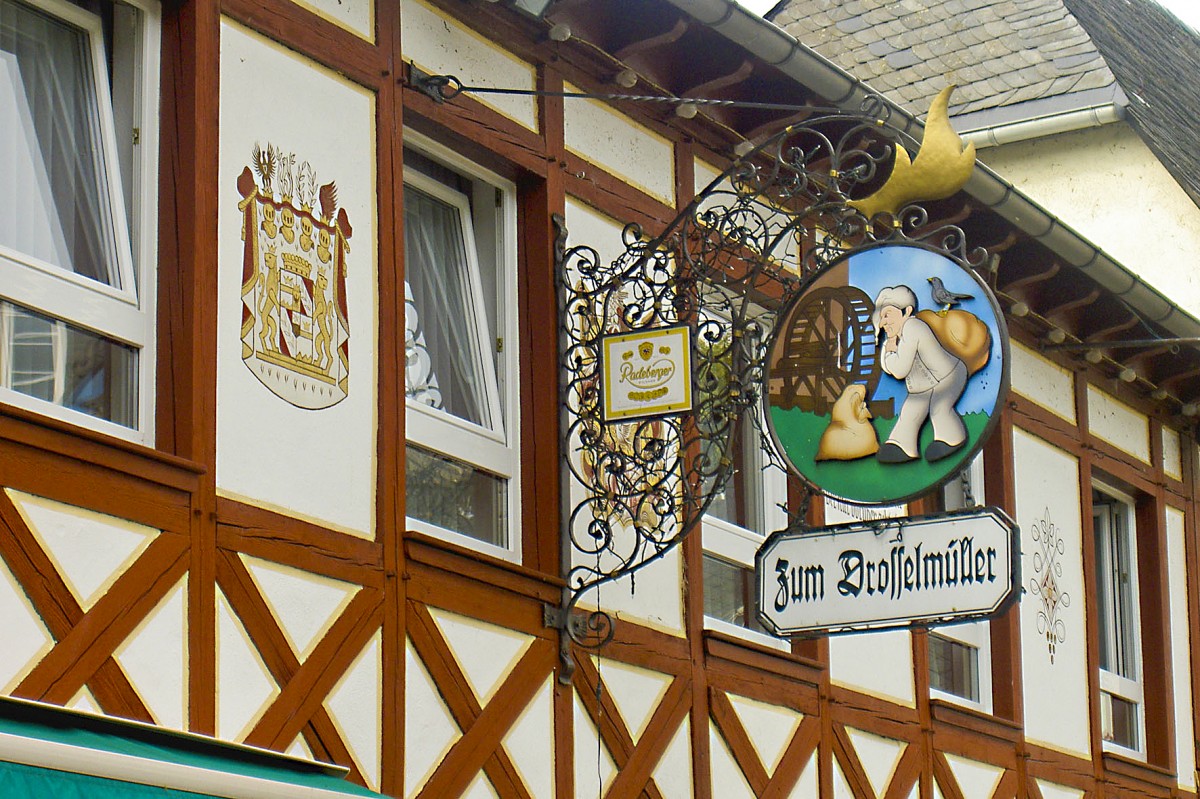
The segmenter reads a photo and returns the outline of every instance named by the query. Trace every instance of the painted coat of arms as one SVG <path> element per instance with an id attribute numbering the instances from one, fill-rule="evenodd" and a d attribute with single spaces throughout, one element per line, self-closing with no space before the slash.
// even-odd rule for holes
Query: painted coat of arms
<path id="1" fill-rule="evenodd" d="M 238 177 L 239 209 L 243 216 L 242 322 L 240 332 L 243 362 L 261 383 L 281 398 L 298 407 L 317 410 L 335 405 L 347 396 L 349 376 L 349 327 L 346 292 L 346 262 L 352 230 L 345 209 L 337 209 L 337 190 L 334 182 L 318 185 L 315 169 L 306 161 L 297 164 L 297 156 L 269 144 L 265 149 L 255 145 L 251 167 L 246 167 Z"/>

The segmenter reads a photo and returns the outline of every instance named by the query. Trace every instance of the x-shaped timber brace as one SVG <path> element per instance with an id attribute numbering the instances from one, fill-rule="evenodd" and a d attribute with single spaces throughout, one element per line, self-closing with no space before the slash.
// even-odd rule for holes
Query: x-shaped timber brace
<path id="1" fill-rule="evenodd" d="M 565 579 L 560 605 L 545 607 L 545 624 L 560 631 L 561 682 L 570 683 L 575 667 L 571 644 L 598 650 L 614 636 L 614 619 L 600 607 L 583 613 L 576 608 L 586 592 L 631 574 L 664 556 L 695 528 L 731 478 L 734 449 L 740 435 L 761 440 L 770 468 L 785 468 L 765 432 L 761 407 L 768 344 L 779 312 L 828 264 L 855 250 L 881 243 L 914 243 L 937 250 L 968 268 L 983 269 L 989 258 L 983 247 L 968 250 L 964 233 L 958 226 L 932 224 L 923 206 L 909 203 L 894 213 L 854 201 L 881 185 L 898 146 L 915 149 L 916 140 L 889 122 L 890 108 L 877 97 L 868 97 L 860 114 L 816 108 L 805 122 L 787 127 L 735 162 L 700 192 L 660 235 L 648 237 L 636 223 L 624 227 L 624 252 L 611 263 L 602 263 L 596 250 L 584 244 L 567 248 L 564 220 L 556 215 L 560 334 L 564 530 L 560 557 Z M 691 409 L 652 417 L 605 422 L 601 398 L 603 338 L 678 326 L 690 328 Z M 802 528 L 808 499 L 789 516 L 788 529 Z"/>

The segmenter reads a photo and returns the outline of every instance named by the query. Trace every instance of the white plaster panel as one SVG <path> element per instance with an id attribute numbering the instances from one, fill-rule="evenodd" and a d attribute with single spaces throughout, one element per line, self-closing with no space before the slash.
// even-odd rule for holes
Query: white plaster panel
<path id="1" fill-rule="evenodd" d="M 790 794 L 790 799 L 819 799 L 818 759 L 814 753 L 805 766 Z"/>
<path id="2" fill-rule="evenodd" d="M 328 696 L 325 703 L 331 718 L 346 742 L 357 765 L 371 788 L 378 789 L 380 784 L 381 696 L 382 674 L 381 645 L 381 633 L 377 632 L 350 665 Z"/>
<path id="3" fill-rule="evenodd" d="M 286 750 L 286 754 L 305 759 L 311 760 L 315 759 L 312 754 L 312 752 L 301 733 Z"/>
<path id="4" fill-rule="evenodd" d="M 1090 385 L 1088 385 L 1088 424 L 1091 433 L 1146 463 L 1150 462 L 1149 437 L 1149 418 L 1108 394 Z"/>
<path id="5" fill-rule="evenodd" d="M 1200 314 L 1200 273 L 1194 268 L 1196 251 L 1200 251 L 1200 218 L 1195 205 L 1133 129 L 1124 122 L 980 151 L 980 160 L 1020 187 L 1021 191 L 1195 316 Z"/>
<path id="6" fill-rule="evenodd" d="M 846 728 L 847 733 L 854 746 L 864 770 L 877 795 L 884 795 L 906 746 L 904 742 L 886 738 L 851 728 Z"/>
<path id="7" fill-rule="evenodd" d="M 617 772 L 613 759 L 601 740 L 595 727 L 578 697 L 574 695 L 573 700 L 574 762 L 575 796 L 601 796 L 606 792 Z"/>
<path id="8" fill-rule="evenodd" d="M 84 686 L 66 706 L 72 709 L 103 716 L 103 712 L 88 687 Z"/>
<path id="9" fill-rule="evenodd" d="M 725 799 L 754 799 L 754 793 L 715 724 L 710 722 L 710 773 L 713 796 Z"/>
<path id="10" fill-rule="evenodd" d="M 461 736 L 461 732 L 444 702 L 436 686 L 412 645 L 409 641 L 406 646 L 405 689 L 405 742 L 404 765 L 404 797 L 412 797 L 420 791 L 450 748 Z"/>
<path id="11" fill-rule="evenodd" d="M 1190 629 L 1187 598 L 1189 588 L 1185 547 L 1185 519 L 1182 511 L 1168 506 L 1166 513 L 1166 533 L 1172 672 L 1175 726 L 1176 770 L 1179 785 L 1189 790 L 1196 789 L 1196 758 L 1194 746 L 1194 732 L 1190 659 Z"/>
<path id="12" fill-rule="evenodd" d="M 1180 435 L 1177 431 L 1164 425 L 1161 429 L 1162 433 L 1163 467 L 1166 474 L 1177 479 L 1182 479 L 1182 443 Z"/>
<path id="13" fill-rule="evenodd" d="M 991 797 L 1004 774 L 1003 768 L 950 754 L 945 754 L 946 759 L 964 797 Z"/>
<path id="14" fill-rule="evenodd" d="M 482 706 L 486 705 L 519 660 L 533 643 L 533 637 L 470 618 L 431 608 L 430 612 Z M 488 653 L 482 658 L 479 653 Z"/>
<path id="15" fill-rule="evenodd" d="M 1073 383 L 1073 373 L 1012 339 L 1010 348 L 1011 358 L 1010 381 L 1013 390 L 1066 420 L 1075 423 L 1076 417 Z"/>
<path id="16" fill-rule="evenodd" d="M 607 694 L 616 704 L 622 719 L 636 744 L 648 724 L 660 701 L 671 683 L 671 676 L 608 659 L 598 659 L 597 664 Z"/>
<path id="17" fill-rule="evenodd" d="M 485 772 L 481 770 L 474 779 L 462 795 L 463 799 L 498 799 L 498 795 L 494 787 L 491 782 L 487 777 Z"/>
<path id="18" fill-rule="evenodd" d="M 1088 758 L 1090 752 L 1087 649 L 1085 622 L 1087 600 L 1083 585 L 1079 474 L 1077 459 L 1020 429 L 1014 431 L 1016 519 L 1021 531 L 1023 595 L 1020 604 L 1021 642 L 1026 738 L 1058 750 Z"/>
<path id="19" fill-rule="evenodd" d="M 690 718 L 685 717 L 661 756 L 652 776 L 656 784 L 665 797 L 687 797 L 693 795 Z"/>
<path id="20" fill-rule="evenodd" d="M 10 571 L 4 561 L 0 558 L 0 619 L 3 619 L 4 646 L 0 648 L 0 683 L 3 695 L 8 695 L 51 648 L 54 641 L 19 583 Z"/>
<path id="21" fill-rule="evenodd" d="M 344 610 L 358 590 L 358 585 L 302 571 L 289 566 L 241 555 L 243 561 L 301 663 L 307 659 L 316 645 Z"/>
<path id="22" fill-rule="evenodd" d="M 370 92 L 280 46 L 225 19 L 221 27 L 221 87 L 218 230 L 219 252 L 217 354 L 217 484 L 220 494 L 302 517 L 363 537 L 373 538 L 376 436 L 377 245 L 375 151 L 375 99 Z M 316 172 L 316 184 L 336 183 L 338 208 L 346 213 L 353 231 L 348 243 L 346 284 L 349 357 L 348 388 L 345 399 L 322 410 L 305 410 L 273 394 L 242 362 L 240 331 L 243 308 L 241 293 L 243 246 L 237 181 L 244 168 L 251 165 L 254 146 L 271 144 L 309 163 Z"/>
<path id="23" fill-rule="evenodd" d="M 554 795 L 554 773 L 555 751 L 552 678 L 547 678 L 501 742 L 533 799 L 551 799 Z"/>
<path id="24" fill-rule="evenodd" d="M 24 520 L 41 544 L 82 607 L 86 611 L 138 557 L 159 532 L 155 529 L 126 520 L 13 490 L 6 490 Z"/>
<path id="25" fill-rule="evenodd" d="M 830 671 L 834 683 L 864 693 L 899 703 L 909 707 L 915 707 L 911 635 L 906 631 L 887 631 L 834 636 L 829 639 Z"/>
<path id="26" fill-rule="evenodd" d="M 292 0 L 295 2 L 327 20 L 355 34 L 368 41 L 375 42 L 375 0 Z"/>
<path id="27" fill-rule="evenodd" d="M 217 637 L 216 650 L 217 672 L 217 737 L 228 740 L 242 740 L 273 699 L 279 694 L 279 689 L 223 593 L 217 589 Z"/>
<path id="28" fill-rule="evenodd" d="M 673 206 L 675 202 L 675 174 L 672 142 L 598 101 L 577 99 L 564 103 L 564 132 L 566 147 L 577 155 L 599 166 L 664 203 Z M 566 91 L 580 91 L 577 87 L 567 84 Z"/>
<path id="29" fill-rule="evenodd" d="M 185 576 L 146 617 L 114 653 L 114 658 L 126 673 L 134 689 L 147 706 L 158 725 L 174 729 L 185 729 L 187 714 L 187 580 Z"/>
<path id="30" fill-rule="evenodd" d="M 728 698 L 769 775 L 774 773 L 803 718 L 802 714 L 787 708 L 769 704 L 745 697 L 729 694 Z"/>
<path id="31" fill-rule="evenodd" d="M 1043 799 L 1081 799 L 1085 796 L 1085 791 L 1071 787 L 1053 783 L 1038 779 L 1037 785 L 1042 795 Z"/>
<path id="32" fill-rule="evenodd" d="M 464 85 L 536 90 L 536 72 L 533 66 L 451 18 L 418 0 L 403 0 L 401 11 L 401 43 L 404 61 L 411 61 L 428 74 L 455 75 Z M 478 94 L 470 96 L 532 130 L 538 130 L 536 103 L 533 96 Z"/>
<path id="33" fill-rule="evenodd" d="M 568 247 L 578 245 L 586 245 L 596 250 L 601 264 L 610 264 L 626 250 L 622 237 L 623 223 L 601 212 L 577 198 L 568 195 L 566 199 L 565 218 L 568 231 Z"/>
<path id="34" fill-rule="evenodd" d="M 592 609 L 599 607 L 622 618 L 636 620 L 661 631 L 676 635 L 683 635 L 682 566 L 680 551 L 677 546 L 655 562 L 628 577 L 606 584 L 584 596 L 580 606 Z M 585 243 L 596 250 L 602 263 L 609 263 L 625 251 L 621 236 L 622 225 L 574 198 L 569 197 L 566 206 L 566 221 L 570 235 L 567 245 Z M 631 552 L 635 539 L 631 530 L 620 524 L 613 524 L 614 549 L 625 554 Z M 596 566 L 595 556 L 573 551 L 573 565 Z M 570 501 L 579 502 L 582 496 L 580 487 L 574 481 L 570 488 Z M 582 518 L 576 535 L 587 541 L 586 520 Z M 577 454 L 581 448 L 576 440 L 569 449 Z M 602 569 L 611 566 L 612 562 L 601 562 Z"/>

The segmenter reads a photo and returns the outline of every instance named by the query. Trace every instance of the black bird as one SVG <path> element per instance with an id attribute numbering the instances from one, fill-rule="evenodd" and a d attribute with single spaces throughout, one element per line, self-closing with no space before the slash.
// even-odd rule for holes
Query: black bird
<path id="1" fill-rule="evenodd" d="M 930 277 L 926 279 L 932 286 L 932 297 L 935 304 L 942 306 L 941 310 L 938 311 L 938 315 L 945 316 L 952 306 L 966 300 L 974 299 L 973 295 L 957 293 L 952 292 L 945 288 L 940 278 L 936 277 Z"/>

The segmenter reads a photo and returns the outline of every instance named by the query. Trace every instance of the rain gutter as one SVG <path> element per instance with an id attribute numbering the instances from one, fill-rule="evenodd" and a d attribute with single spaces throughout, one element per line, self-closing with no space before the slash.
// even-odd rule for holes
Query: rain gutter
<path id="1" fill-rule="evenodd" d="M 1058 219 L 982 163 L 978 163 L 963 191 L 1053 251 L 1066 263 L 1079 269 L 1107 290 L 1115 294 L 1146 319 L 1162 326 L 1176 337 L 1200 337 L 1200 320 L 1178 307 L 1170 299 Z M 734 0 L 668 0 L 671 4 L 830 101 L 846 111 L 858 111 L 865 98 L 879 93 L 804 45 L 788 33 L 739 6 Z M 885 97 L 892 114 L 890 123 L 919 140 L 923 131 L 923 123 Z"/>
<path id="2" fill-rule="evenodd" d="M 1104 125 L 1125 119 L 1125 107 L 1113 102 L 1059 113 L 1048 114 L 1013 122 L 998 124 L 978 129 L 962 131 L 960 136 L 964 143 L 974 143 L 977 149 L 1007 144 L 1061 134 Z"/>

